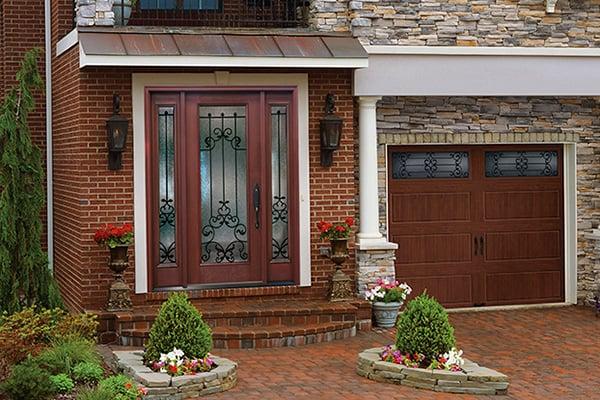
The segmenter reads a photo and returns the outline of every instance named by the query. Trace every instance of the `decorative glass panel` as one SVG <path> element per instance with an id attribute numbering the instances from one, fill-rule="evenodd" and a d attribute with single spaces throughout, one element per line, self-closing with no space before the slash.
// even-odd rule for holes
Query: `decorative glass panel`
<path id="1" fill-rule="evenodd" d="M 174 120 L 174 107 L 159 107 L 158 112 L 158 129 L 159 161 L 158 165 L 159 173 L 159 264 L 175 263 L 175 192 L 174 178 L 175 170 Z"/>
<path id="2" fill-rule="evenodd" d="M 289 261 L 288 213 L 288 198 L 287 194 L 288 180 L 288 153 L 287 149 L 288 145 L 288 129 L 287 106 L 271 106 L 271 165 L 272 175 L 272 260 L 277 261 Z"/>
<path id="3" fill-rule="evenodd" d="M 201 106 L 199 111 L 200 119 L 200 162 L 202 218 L 202 263 L 230 263 L 248 260 L 247 237 L 247 181 L 246 110 L 244 106 Z"/>
<path id="4" fill-rule="evenodd" d="M 465 178 L 469 176 L 469 156 L 468 152 L 396 152 L 392 154 L 392 177 L 395 179 L 415 179 L 438 178 Z"/>
<path id="5" fill-rule="evenodd" d="M 558 153 L 555 151 L 505 151 L 503 152 L 485 152 L 485 163 L 486 177 L 512 177 L 535 176 L 558 176 Z"/>
<path id="6" fill-rule="evenodd" d="M 178 0 L 140 0 L 140 8 L 143 10 L 174 10 L 178 9 Z M 185 10 L 219 10 L 219 0 L 183 0 L 181 7 Z"/>

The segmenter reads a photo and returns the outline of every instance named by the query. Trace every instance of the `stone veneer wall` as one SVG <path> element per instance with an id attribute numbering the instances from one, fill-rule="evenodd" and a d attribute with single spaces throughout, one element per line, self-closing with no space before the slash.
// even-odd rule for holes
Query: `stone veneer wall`
<path id="1" fill-rule="evenodd" d="M 559 0 L 556 6 L 556 13 L 547 14 L 545 0 L 473 0 L 442 0 L 438 1 L 418 0 L 399 1 L 391 0 L 351 0 L 349 4 L 352 29 L 354 35 L 371 44 L 389 44 L 419 46 L 508 46 L 531 47 L 598 47 L 600 43 L 600 3 L 589 0 Z"/>
<path id="2" fill-rule="evenodd" d="M 114 13 L 112 10 L 114 0 L 75 0 L 76 18 L 77 26 L 114 26 Z"/>
<path id="3" fill-rule="evenodd" d="M 600 272 L 596 266 L 600 259 L 594 248 L 596 242 L 585 236 L 600 223 L 600 127 L 600 98 L 582 97 L 426 97 L 384 97 L 378 104 L 379 164 L 380 211 L 382 232 L 387 232 L 386 153 L 386 145 L 423 143 L 466 144 L 536 142 L 577 142 L 578 276 L 578 299 L 580 303 L 590 301 L 600 284 Z"/>

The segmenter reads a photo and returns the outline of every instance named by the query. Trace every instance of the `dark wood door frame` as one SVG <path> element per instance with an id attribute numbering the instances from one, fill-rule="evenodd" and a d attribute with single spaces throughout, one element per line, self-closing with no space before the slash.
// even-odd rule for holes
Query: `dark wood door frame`
<path id="1" fill-rule="evenodd" d="M 299 211 L 298 174 L 297 89 L 293 87 L 150 87 L 145 89 L 146 109 L 146 150 L 147 224 L 148 283 L 150 288 L 236 286 L 259 286 L 274 282 L 299 284 Z M 182 137 L 186 136 L 186 130 L 197 134 L 197 120 L 194 124 L 194 109 L 201 102 L 228 105 L 242 101 L 254 105 L 246 111 L 249 118 L 247 132 L 251 130 L 262 132 L 254 143 L 255 148 L 251 151 L 254 155 L 268 153 L 248 160 L 249 181 L 261 182 L 264 189 L 261 196 L 263 204 L 271 204 L 270 131 L 270 105 L 283 105 L 288 106 L 288 158 L 289 252 L 289 263 L 275 263 L 270 261 L 271 245 L 267 246 L 251 234 L 248 239 L 251 244 L 250 254 L 252 258 L 249 262 L 259 273 L 239 273 L 243 268 L 234 264 L 225 269 L 203 264 L 199 269 L 199 245 L 194 247 L 189 243 L 198 243 L 200 223 L 185 223 L 192 220 L 200 221 L 200 210 L 199 201 L 194 201 L 194 192 L 199 193 L 198 174 L 183 174 L 183 165 L 191 165 L 199 172 L 198 150 Z M 180 190 L 175 199 L 177 209 L 187 212 L 176 212 L 176 257 L 178 263 L 158 265 L 158 228 L 157 217 L 153 211 L 158 209 L 158 169 L 157 165 L 158 149 L 158 128 L 155 114 L 159 106 L 173 106 L 175 110 L 174 129 L 175 147 L 178 154 L 175 165 L 176 186 L 188 188 L 185 193 Z M 270 238 L 270 211 L 265 208 L 261 214 L 260 225 Z M 219 276 L 238 276 L 239 282 L 219 284 Z M 254 215 L 248 212 L 249 232 L 254 225 Z M 252 193 L 247 193 L 248 204 L 252 203 Z"/>

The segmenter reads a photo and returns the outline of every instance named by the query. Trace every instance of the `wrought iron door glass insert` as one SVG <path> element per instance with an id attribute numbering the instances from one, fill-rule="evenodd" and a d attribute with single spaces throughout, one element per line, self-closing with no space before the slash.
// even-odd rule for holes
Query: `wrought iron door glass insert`
<path id="1" fill-rule="evenodd" d="M 174 180 L 175 172 L 174 118 L 174 107 L 159 107 L 158 112 L 158 139 L 159 163 L 158 162 L 159 183 L 159 263 L 163 264 L 176 263 L 176 255 L 175 248 L 176 244 L 175 229 L 175 184 Z"/>
<path id="2" fill-rule="evenodd" d="M 175 10 L 179 8 L 186 10 L 215 10 L 219 9 L 219 0 L 184 0 L 179 4 L 178 0 L 140 0 L 140 8 L 143 10 Z"/>
<path id="3" fill-rule="evenodd" d="M 289 261 L 288 192 L 288 171 L 287 167 L 288 163 L 288 119 L 286 106 L 271 106 L 271 148 L 272 192 L 272 260 L 275 261 L 285 262 Z"/>
<path id="4" fill-rule="evenodd" d="M 468 152 L 394 152 L 392 155 L 392 175 L 393 179 L 416 179 L 439 178 L 467 178 L 469 175 L 469 156 Z"/>
<path id="5" fill-rule="evenodd" d="M 485 152 L 485 165 L 486 177 L 522 177 L 533 176 L 537 177 L 544 176 L 558 176 L 558 152 L 554 151 L 504 151 L 502 152 Z"/>
<path id="6" fill-rule="evenodd" d="M 202 264 L 242 262 L 248 260 L 247 237 L 247 179 L 246 110 L 244 106 L 200 106 L 199 114 L 200 138 L 200 156 L 202 239 Z"/>

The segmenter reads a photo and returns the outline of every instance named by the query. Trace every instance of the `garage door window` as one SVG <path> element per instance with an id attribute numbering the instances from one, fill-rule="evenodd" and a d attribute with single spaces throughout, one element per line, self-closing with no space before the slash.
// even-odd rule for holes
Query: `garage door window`
<path id="1" fill-rule="evenodd" d="M 554 176 L 558 176 L 558 153 L 555 151 L 510 151 L 496 152 L 485 152 L 485 163 L 486 177 L 533 177 Z"/>
<path id="2" fill-rule="evenodd" d="M 394 152 L 392 155 L 392 175 L 393 179 L 419 179 L 442 178 L 469 178 L 469 156 L 468 152 Z"/>

